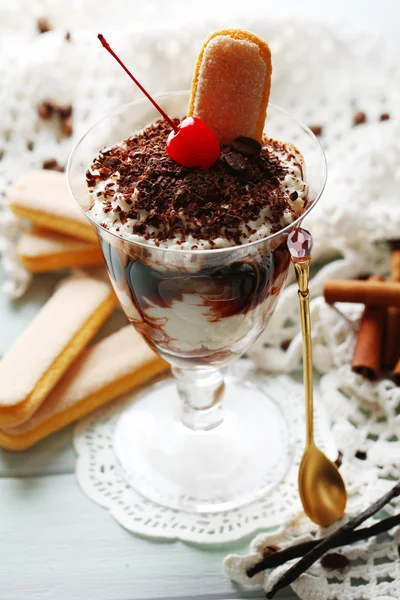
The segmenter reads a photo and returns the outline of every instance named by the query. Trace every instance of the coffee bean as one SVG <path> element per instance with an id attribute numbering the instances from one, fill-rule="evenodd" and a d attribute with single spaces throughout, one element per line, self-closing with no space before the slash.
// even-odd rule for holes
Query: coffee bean
<path id="1" fill-rule="evenodd" d="M 353 118 L 353 125 L 359 125 L 364 123 L 367 121 L 367 117 L 365 112 L 360 111 L 356 113 Z"/>
<path id="2" fill-rule="evenodd" d="M 336 569 L 340 570 L 345 568 L 349 566 L 350 562 L 348 558 L 342 554 L 336 553 L 329 553 L 324 556 L 321 560 L 321 565 L 326 569 Z"/>
<path id="3" fill-rule="evenodd" d="M 256 140 L 249 137 L 241 136 L 237 138 L 232 142 L 232 147 L 238 152 L 244 156 L 253 157 L 259 155 L 261 151 L 261 144 Z"/>
<path id="4" fill-rule="evenodd" d="M 308 125 L 309 129 L 314 133 L 314 135 L 318 137 L 322 135 L 323 131 L 323 127 L 320 125 Z"/>

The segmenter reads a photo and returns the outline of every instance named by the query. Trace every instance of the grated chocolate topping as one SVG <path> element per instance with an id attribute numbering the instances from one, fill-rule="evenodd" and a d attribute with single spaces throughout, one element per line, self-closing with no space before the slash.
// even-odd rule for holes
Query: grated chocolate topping
<path id="1" fill-rule="evenodd" d="M 122 196 L 129 210 L 122 210 L 120 206 L 115 216 L 122 224 L 130 219 L 133 233 L 147 239 L 152 239 L 157 246 L 163 241 L 177 239 L 179 244 L 184 242 L 189 235 L 196 240 L 209 240 L 212 246 L 215 238 L 226 237 L 233 245 L 240 245 L 244 234 L 253 235 L 256 230 L 251 227 L 251 222 L 258 219 L 262 210 L 268 207 L 268 218 L 272 234 L 282 228 L 280 221 L 285 210 L 293 212 L 288 201 L 288 191 L 281 184 L 289 169 L 273 151 L 277 151 L 293 158 L 287 145 L 275 140 L 265 139 L 258 152 L 249 152 L 248 143 L 234 141 L 231 146 L 223 146 L 218 160 L 207 170 L 185 168 L 171 159 L 166 152 L 166 141 L 171 129 L 167 122 L 160 119 L 120 144 L 102 150 L 86 174 L 88 187 L 92 191 L 100 181 L 105 183 L 100 194 L 97 190 L 95 195 L 103 197 L 103 212 L 109 212 L 112 208 L 111 200 L 117 194 Z M 294 163 L 301 169 L 302 164 Z M 175 118 L 177 124 L 181 121 Z"/>

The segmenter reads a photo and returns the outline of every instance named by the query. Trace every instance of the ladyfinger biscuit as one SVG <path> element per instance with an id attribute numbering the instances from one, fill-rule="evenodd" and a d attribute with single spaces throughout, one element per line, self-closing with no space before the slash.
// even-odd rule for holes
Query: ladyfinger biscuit
<path id="1" fill-rule="evenodd" d="M 206 40 L 199 54 L 192 83 L 191 97 L 188 114 L 202 119 L 215 133 L 221 144 L 229 144 L 236 138 L 240 136 L 250 137 L 261 142 L 270 92 L 272 69 L 270 47 L 255 34 L 239 29 L 222 29 L 214 32 Z"/>
<path id="2" fill-rule="evenodd" d="M 34 228 L 28 232 L 23 232 L 18 242 L 17 251 L 20 261 L 29 272 L 36 273 L 52 271 L 61 269 L 100 265 L 104 262 L 101 250 L 98 244 L 90 243 L 74 238 L 38 228 Z"/>
<path id="3" fill-rule="evenodd" d="M 87 277 L 70 277 L 65 280 L 29 325 L 9 351 L 0 362 L 0 427 L 15 426 L 27 421 L 38 408 L 55 385 L 113 310 L 116 303 L 116 298 L 109 284 Z"/>
<path id="4" fill-rule="evenodd" d="M 17 216 L 30 221 L 34 225 L 74 237 L 88 241 L 96 241 L 97 237 L 94 230 L 74 201 L 69 192 L 65 174 L 48 170 L 33 171 L 15 181 L 8 192 L 8 203 L 11 209 Z"/>
<path id="5" fill-rule="evenodd" d="M 80 418 L 109 401 L 139 386 L 160 373 L 168 369 L 168 364 L 156 355 L 148 346 L 132 326 L 127 326 L 84 351 L 66 373 L 32 417 L 22 425 L 0 431 L 0 446 L 13 450 L 24 450 L 43 438 Z"/>

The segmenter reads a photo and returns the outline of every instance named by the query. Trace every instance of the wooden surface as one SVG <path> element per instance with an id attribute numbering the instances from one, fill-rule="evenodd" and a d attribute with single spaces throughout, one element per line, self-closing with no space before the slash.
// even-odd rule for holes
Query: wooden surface
<path id="1" fill-rule="evenodd" d="M 240 588 L 228 580 L 223 573 L 222 560 L 228 552 L 247 552 L 249 540 L 217 548 L 199 547 L 179 542 L 153 542 L 133 535 L 120 527 L 107 512 L 90 501 L 79 489 L 74 473 L 75 456 L 71 441 L 72 426 L 44 440 L 31 449 L 22 453 L 14 453 L 0 449 L 0 600 L 111 600 L 178 599 L 215 600 L 265 597 L 260 588 Z M 43 275 L 36 277 L 28 293 L 23 299 L 13 302 L 0 293 L 0 356 L 7 350 L 49 295 L 62 275 Z M 120 312 L 102 330 L 102 335 L 125 323 L 125 318 Z M 277 597 L 290 599 L 296 597 L 289 592 Z"/>

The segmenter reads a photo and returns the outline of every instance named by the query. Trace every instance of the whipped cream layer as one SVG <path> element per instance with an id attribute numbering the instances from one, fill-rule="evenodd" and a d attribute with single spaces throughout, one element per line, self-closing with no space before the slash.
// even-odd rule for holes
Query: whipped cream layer
<path id="1" fill-rule="evenodd" d="M 102 227 L 126 240 L 159 247 L 181 250 L 214 249 L 241 245 L 263 239 L 285 227 L 298 218 L 306 208 L 308 188 L 305 179 L 303 158 L 294 146 L 269 139 L 264 140 L 260 153 L 255 156 L 244 156 L 232 146 L 222 147 L 221 156 L 215 164 L 207 170 L 187 169 L 173 162 L 166 153 L 165 145 L 169 130 L 169 125 L 160 119 L 135 136 L 101 152 L 87 173 L 89 192 L 89 217 Z"/>
<path id="2" fill-rule="evenodd" d="M 159 353 L 174 354 L 190 357 L 194 359 L 205 359 L 214 352 L 220 353 L 222 360 L 232 354 L 239 356 L 257 339 L 268 321 L 275 307 L 280 292 L 277 291 L 267 297 L 254 309 L 245 314 L 239 314 L 228 316 L 216 321 L 210 319 L 210 310 L 202 304 L 200 296 L 194 295 L 186 295 L 180 300 L 175 300 L 169 308 L 161 308 L 157 306 L 150 306 L 146 311 L 146 326 L 134 307 L 129 301 L 124 304 L 124 309 L 129 319 Z"/>
<path id="3" fill-rule="evenodd" d="M 284 243 L 271 252 L 264 247 L 263 254 L 253 247 L 242 257 L 240 248 L 233 251 L 234 255 L 226 264 L 208 265 L 203 261 L 207 255 L 200 252 L 192 255 L 195 259 L 196 267 L 190 272 L 186 269 L 178 270 L 170 264 L 163 270 L 146 259 L 131 257 L 103 240 L 104 254 L 114 288 L 124 311 L 129 319 L 155 350 L 169 360 L 175 356 L 195 364 L 204 364 L 215 361 L 222 365 L 229 361 L 232 354 L 239 356 L 255 341 L 268 321 L 286 279 L 290 263 L 290 255 Z M 186 255 L 178 252 L 167 254 L 178 258 Z M 214 252 L 207 256 L 212 264 Z M 126 245 L 121 239 L 121 246 Z"/>

